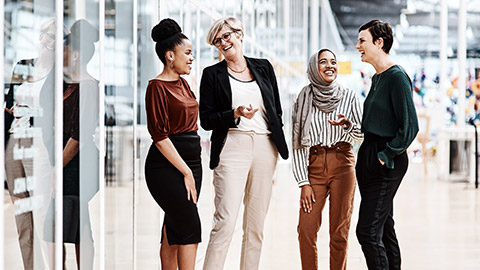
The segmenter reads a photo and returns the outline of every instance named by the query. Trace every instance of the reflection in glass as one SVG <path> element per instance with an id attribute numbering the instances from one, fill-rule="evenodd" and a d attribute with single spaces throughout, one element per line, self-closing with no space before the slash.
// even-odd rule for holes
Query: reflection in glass
<path id="1" fill-rule="evenodd" d="M 94 43 L 98 40 L 98 30 L 85 20 L 78 20 L 70 27 L 70 32 L 66 37 L 64 43 L 64 53 L 63 132 L 63 242 L 75 244 L 76 261 L 78 266 L 82 263 L 82 268 L 89 269 L 93 268 L 94 247 L 88 207 L 88 203 L 98 190 L 98 151 L 94 142 L 94 135 L 98 122 L 98 81 L 87 72 L 87 66 L 95 51 Z M 54 242 L 54 230 L 50 230 L 54 226 L 46 226 L 45 240 Z M 47 222 L 53 223 L 54 215 L 50 214 Z M 53 209 L 54 201 L 52 200 L 50 209 Z M 82 260 L 79 259 L 82 252 Z M 64 255 L 64 264 L 66 259 Z"/>
<path id="2" fill-rule="evenodd" d="M 53 139 L 53 104 L 55 37 L 56 23 L 54 19 L 48 19 L 41 25 L 39 38 L 40 50 L 37 58 L 25 59 L 21 60 L 15 65 L 5 104 L 5 165 L 8 189 L 14 206 L 14 212 L 23 264 L 25 269 L 38 269 L 42 268 L 48 255 L 45 242 L 39 241 L 42 231 L 52 178 L 52 170 L 53 154 L 50 150 Z"/>

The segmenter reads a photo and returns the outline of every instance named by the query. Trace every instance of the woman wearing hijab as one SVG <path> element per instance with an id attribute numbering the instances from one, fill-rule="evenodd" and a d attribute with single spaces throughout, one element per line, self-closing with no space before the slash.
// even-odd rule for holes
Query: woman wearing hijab
<path id="1" fill-rule="evenodd" d="M 344 87 L 336 81 L 338 65 L 335 54 L 330 49 L 323 49 L 311 56 L 307 71 L 310 84 L 304 87 L 298 97 L 294 109 L 293 142 L 293 172 L 301 191 L 299 220 L 298 229 L 301 259 L 303 270 L 318 269 L 318 263 L 316 243 L 318 231 L 321 225 L 322 212 L 328 196 L 330 201 L 329 218 L 330 230 L 330 269 L 335 270 L 346 269 L 348 237 L 352 212 L 355 186 L 355 160 L 351 147 L 354 142 L 361 140 L 363 136 L 360 131 L 361 123 L 361 107 L 359 99 L 354 91 Z"/>

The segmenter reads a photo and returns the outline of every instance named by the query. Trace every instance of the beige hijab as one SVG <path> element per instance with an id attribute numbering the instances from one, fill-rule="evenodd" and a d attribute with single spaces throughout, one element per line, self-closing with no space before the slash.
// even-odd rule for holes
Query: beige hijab
<path id="1" fill-rule="evenodd" d="M 316 107 L 325 113 L 330 113 L 334 111 L 344 95 L 345 89 L 342 85 L 338 84 L 336 80 L 329 84 L 322 78 L 318 69 L 319 51 L 311 56 L 308 64 L 307 73 L 310 84 L 304 87 L 298 96 L 297 101 L 294 107 L 293 116 L 292 143 L 293 149 L 299 149 L 311 146 L 309 135 L 311 120 L 312 106 Z"/>

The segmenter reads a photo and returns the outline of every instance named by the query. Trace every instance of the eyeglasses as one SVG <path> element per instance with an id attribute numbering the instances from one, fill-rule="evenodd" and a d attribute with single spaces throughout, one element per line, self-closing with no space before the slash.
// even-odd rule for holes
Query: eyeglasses
<path id="1" fill-rule="evenodd" d="M 54 41 L 55 39 L 55 34 L 49 33 L 44 33 L 44 36 L 50 41 Z"/>
<path id="2" fill-rule="evenodd" d="M 224 40 L 226 42 L 228 42 L 230 39 L 232 34 L 238 31 L 230 31 L 225 33 L 222 36 L 214 40 L 213 43 L 214 46 L 219 47 L 221 45 L 221 41 Z"/>

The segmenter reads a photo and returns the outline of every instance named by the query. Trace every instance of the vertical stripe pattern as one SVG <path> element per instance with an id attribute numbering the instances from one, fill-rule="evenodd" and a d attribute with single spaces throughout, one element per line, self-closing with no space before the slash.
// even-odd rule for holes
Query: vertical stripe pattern
<path id="1" fill-rule="evenodd" d="M 355 141 L 359 141 L 363 139 L 363 135 L 361 132 L 362 107 L 358 95 L 352 90 L 347 88 L 345 93 L 337 108 L 332 113 L 325 113 L 313 106 L 312 118 L 309 132 L 309 136 L 311 144 L 308 148 L 298 149 L 293 149 L 293 173 L 299 187 L 309 184 L 308 175 L 308 167 L 309 163 L 308 159 L 309 153 L 309 147 L 318 145 L 330 147 L 339 142 L 346 142 L 351 144 Z M 331 119 L 333 120 L 337 118 L 336 114 L 343 114 L 351 123 L 350 127 L 347 130 L 340 126 L 333 126 L 326 120 Z"/>

